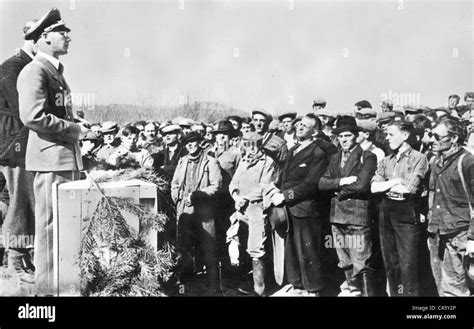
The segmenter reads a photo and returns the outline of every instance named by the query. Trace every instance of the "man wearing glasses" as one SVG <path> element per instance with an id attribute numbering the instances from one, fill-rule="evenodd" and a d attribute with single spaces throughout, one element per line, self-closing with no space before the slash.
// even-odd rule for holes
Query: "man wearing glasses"
<path id="1" fill-rule="evenodd" d="M 432 195 L 431 216 L 428 227 L 429 237 L 428 241 L 431 255 L 431 264 L 440 296 L 470 296 L 469 289 L 462 260 L 470 254 L 474 253 L 474 223 L 469 204 L 474 198 L 474 156 L 462 147 L 465 139 L 465 131 L 462 123 L 453 118 L 442 118 L 436 125 L 431 134 L 432 149 L 437 154 L 431 164 L 430 191 Z M 467 191 L 464 190 L 463 183 L 459 174 L 460 167 Z"/>

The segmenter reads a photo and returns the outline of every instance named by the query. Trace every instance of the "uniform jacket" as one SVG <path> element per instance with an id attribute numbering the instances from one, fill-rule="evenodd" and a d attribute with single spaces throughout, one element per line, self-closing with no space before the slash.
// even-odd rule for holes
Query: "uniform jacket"
<path id="1" fill-rule="evenodd" d="M 46 172 L 59 171 L 82 170 L 83 166 L 78 140 L 82 128 L 74 122 L 70 99 L 70 90 L 61 73 L 44 57 L 37 56 L 20 73 L 17 84 L 19 96 L 19 105 L 20 117 L 25 126 L 29 128 L 29 141 L 26 152 L 26 169 L 30 171 L 42 171 Z"/>
<path id="2" fill-rule="evenodd" d="M 318 186 L 319 180 L 326 170 L 328 164 L 326 154 L 314 141 L 295 155 L 293 154 L 296 146 L 290 149 L 282 170 L 281 181 L 281 190 L 285 198 L 289 210 L 292 216 L 301 218 L 308 217 L 313 217 L 317 211 L 316 202 L 316 195 L 318 191 Z"/>
<path id="3" fill-rule="evenodd" d="M 202 153 L 198 164 L 197 182 L 197 191 L 203 192 L 209 196 L 213 196 L 218 192 L 222 185 L 222 179 L 221 170 L 217 161 L 217 160 L 205 154 Z M 186 179 L 186 174 L 188 162 L 188 154 L 179 160 L 171 182 L 171 195 L 174 202 L 177 203 L 184 199 L 184 186 Z"/>
<path id="4" fill-rule="evenodd" d="M 367 225 L 370 223 L 369 208 L 369 201 L 371 196 L 370 189 L 371 180 L 374 175 L 377 168 L 377 159 L 375 155 L 369 151 L 363 151 L 361 147 L 357 144 L 350 154 L 343 168 L 340 167 L 342 153 L 342 149 L 332 157 L 325 173 L 319 182 L 319 189 L 324 190 L 337 192 L 337 196 L 332 199 L 330 220 L 334 223 L 360 225 Z M 342 177 L 348 177 L 350 176 L 357 176 L 357 181 L 351 184 L 340 187 L 339 183 Z"/>
<path id="5" fill-rule="evenodd" d="M 32 61 L 31 57 L 24 51 L 20 49 L 15 55 L 5 61 L 0 67 L 0 164 L 11 166 L 17 166 L 25 167 L 25 158 L 28 135 L 28 130 L 20 120 L 18 102 L 17 82 L 20 72 L 26 65 Z"/>

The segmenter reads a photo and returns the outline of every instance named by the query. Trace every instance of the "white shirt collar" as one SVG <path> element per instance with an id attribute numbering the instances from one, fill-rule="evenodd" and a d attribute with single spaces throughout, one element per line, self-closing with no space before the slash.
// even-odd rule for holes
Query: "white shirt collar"
<path id="1" fill-rule="evenodd" d="M 46 59 L 53 64 L 54 67 L 58 70 L 59 70 L 59 67 L 60 61 L 56 58 L 50 55 L 40 51 L 38 51 L 37 54 L 37 56 L 40 56 Z"/>

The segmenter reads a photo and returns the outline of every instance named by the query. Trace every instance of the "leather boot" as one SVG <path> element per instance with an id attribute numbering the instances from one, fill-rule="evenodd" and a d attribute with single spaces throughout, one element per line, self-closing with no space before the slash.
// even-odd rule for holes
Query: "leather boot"
<path id="1" fill-rule="evenodd" d="M 210 295 L 215 295 L 220 293 L 220 284 L 218 267 L 216 266 L 206 266 L 206 272 L 209 291 Z"/>
<path id="2" fill-rule="evenodd" d="M 373 272 L 369 271 L 365 271 L 361 273 L 361 280 L 362 296 L 364 297 L 368 297 L 375 296 L 376 292 L 374 276 Z"/>
<path id="3" fill-rule="evenodd" d="M 252 258 L 253 271 L 254 289 L 254 290 L 257 295 L 261 296 L 265 296 L 265 272 L 266 274 L 265 267 L 265 263 L 263 259 Z"/>
<path id="4" fill-rule="evenodd" d="M 360 296 L 360 292 L 358 278 L 353 277 L 352 273 L 353 273 L 352 267 L 351 269 L 345 270 L 344 273 L 346 278 L 345 282 L 341 285 L 341 292 L 337 295 L 340 297 L 355 297 Z"/>
<path id="5" fill-rule="evenodd" d="M 243 264 L 241 265 L 240 266 L 240 274 L 239 278 L 240 278 L 238 286 L 238 291 L 243 294 L 245 295 L 249 295 L 253 293 L 254 291 L 253 283 L 253 279 L 249 279 L 249 274 L 250 272 L 247 266 L 247 264 Z"/>
<path id="6" fill-rule="evenodd" d="M 4 248 L 0 248 L 0 266 L 2 266 L 4 262 L 5 249 Z"/>

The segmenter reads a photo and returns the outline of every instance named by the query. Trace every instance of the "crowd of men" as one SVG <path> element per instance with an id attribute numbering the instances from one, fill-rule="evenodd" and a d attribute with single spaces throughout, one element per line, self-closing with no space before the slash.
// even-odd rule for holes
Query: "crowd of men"
<path id="1" fill-rule="evenodd" d="M 68 53 L 69 31 L 55 8 L 39 20 L 28 23 L 24 30 L 25 44 L 18 54 L 1 65 L 0 114 L 3 138 L 1 162 L 10 204 L 1 231 L 10 235 L 35 235 L 33 261 L 28 246 L 6 246 L 8 266 L 18 272 L 22 281 L 35 284 L 37 295 L 53 295 L 52 224 L 51 184 L 79 179 L 82 170 L 141 168 L 159 173 L 170 182 L 170 196 L 176 208 L 173 231 L 170 235 L 179 253 L 178 280 L 181 285 L 192 281 L 197 272 L 205 271 L 210 295 L 234 287 L 244 294 L 310 296 L 424 296 L 470 296 L 474 277 L 474 218 L 470 200 L 474 197 L 474 157 L 468 150 L 474 93 L 466 93 L 463 106 L 458 95 L 449 95 L 448 106 L 434 109 L 415 107 L 396 110 L 388 100 L 377 111 L 367 99 L 355 103 L 351 114 L 340 115 L 328 110 L 324 99 L 316 99 L 305 115 L 285 113 L 275 118 L 264 109 L 254 109 L 248 117 L 231 116 L 218 122 L 204 123 L 185 118 L 175 118 L 165 122 L 141 121 L 120 126 L 112 121 L 91 124 L 72 110 L 71 104 L 57 104 L 57 94 L 69 92 L 58 57 Z"/>

